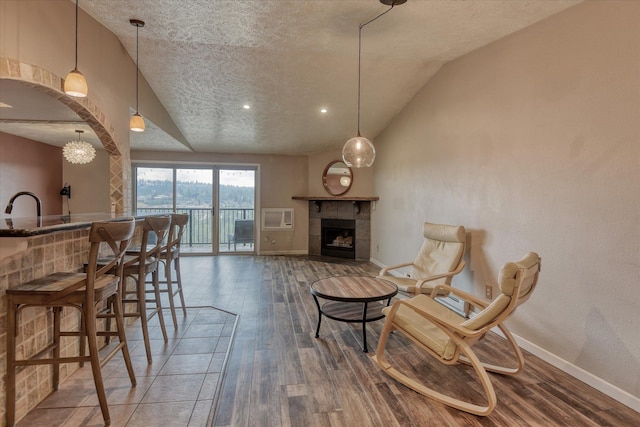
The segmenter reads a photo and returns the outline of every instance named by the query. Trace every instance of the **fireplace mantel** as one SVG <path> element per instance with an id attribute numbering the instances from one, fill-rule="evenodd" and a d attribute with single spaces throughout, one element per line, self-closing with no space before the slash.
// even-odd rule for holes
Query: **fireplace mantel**
<path id="1" fill-rule="evenodd" d="M 292 196 L 293 201 L 294 200 L 321 201 L 378 201 L 380 197 L 374 196 L 367 197 L 353 196 Z"/>
<path id="2" fill-rule="evenodd" d="M 321 209 L 321 201 L 343 201 L 352 202 L 356 208 L 356 213 L 360 213 L 360 202 L 374 202 L 379 200 L 379 197 L 375 196 L 365 197 L 367 196 L 299 196 L 292 196 L 292 200 L 303 200 L 310 201 L 314 202 L 315 208 L 318 213 Z"/>

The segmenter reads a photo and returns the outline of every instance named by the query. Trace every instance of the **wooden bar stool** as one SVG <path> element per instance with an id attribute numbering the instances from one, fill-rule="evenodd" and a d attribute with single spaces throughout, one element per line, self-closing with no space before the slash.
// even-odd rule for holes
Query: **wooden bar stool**
<path id="1" fill-rule="evenodd" d="M 186 316 L 186 307 L 183 293 L 180 270 L 180 252 L 181 240 L 190 216 L 187 214 L 171 214 L 171 224 L 166 246 L 161 249 L 161 253 L 159 259 L 164 266 L 165 276 L 166 280 L 158 282 L 167 286 L 165 287 L 160 287 L 159 292 L 168 294 L 171 313 L 175 328 L 178 328 L 174 297 L 179 295 L 184 316 Z M 172 276 L 172 265 L 175 272 L 175 282 Z M 148 293 L 153 291 L 147 290 Z"/>
<path id="2" fill-rule="evenodd" d="M 92 225 L 89 234 L 90 249 L 87 273 L 57 273 L 7 289 L 7 358 L 6 423 L 8 427 L 15 424 L 16 369 L 21 366 L 53 364 L 53 382 L 54 390 L 59 389 L 59 364 L 90 361 L 96 389 L 105 424 L 110 426 L 110 418 L 101 369 L 118 351 L 122 353 L 132 386 L 137 385 L 125 337 L 121 302 L 118 289 L 122 271 L 122 259 L 134 231 L 134 219 L 117 222 L 97 222 Z M 53 307 L 54 321 L 53 342 L 40 352 L 29 359 L 16 360 L 17 314 L 25 308 L 35 306 Z M 89 355 L 68 356 L 60 357 L 60 338 L 64 336 L 79 336 L 88 340 Z M 82 324 L 79 331 L 61 331 L 61 312 L 63 307 L 72 307 L 78 309 L 81 314 Z M 98 351 L 98 337 L 118 336 L 119 342 L 101 361 Z M 104 241 L 114 254 L 111 262 L 99 268 L 97 262 L 101 245 Z M 114 318 L 117 326 L 117 331 L 97 331 L 98 318 Z M 104 302 L 110 310 L 100 315 L 96 307 Z M 108 274 L 115 267 L 120 274 Z"/>
<path id="3" fill-rule="evenodd" d="M 148 321 L 157 313 L 164 340 L 168 342 L 167 334 L 162 310 L 158 271 L 159 255 L 167 237 L 171 222 L 171 217 L 167 215 L 158 217 L 145 217 L 143 224 L 143 230 L 140 248 L 128 251 L 124 261 L 123 272 L 124 277 L 131 277 L 135 282 L 135 289 L 130 290 L 123 285 L 122 302 L 125 309 L 124 317 L 140 317 L 141 324 L 148 363 L 152 363 L 152 359 L 148 326 Z M 147 299 L 145 280 L 150 273 L 152 278 L 154 297 Z M 135 312 L 126 312 L 126 305 L 135 305 Z M 155 238 L 155 245 L 149 243 L 151 232 Z M 147 303 L 152 303 L 156 305 L 148 311 Z"/>

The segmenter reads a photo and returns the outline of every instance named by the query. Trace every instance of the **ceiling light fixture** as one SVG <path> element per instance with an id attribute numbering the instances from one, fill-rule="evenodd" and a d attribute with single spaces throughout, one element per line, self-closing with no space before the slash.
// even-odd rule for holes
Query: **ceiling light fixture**
<path id="1" fill-rule="evenodd" d="M 63 155 L 67 161 L 73 164 L 86 164 L 91 162 L 95 158 L 96 152 L 93 146 L 87 142 L 81 141 L 80 136 L 85 131 L 79 130 L 75 130 L 78 134 L 78 140 L 68 142 L 63 148 Z"/>
<path id="2" fill-rule="evenodd" d="M 243 106 L 243 108 L 248 110 L 249 109 L 251 108 L 250 105 L 246 104 Z"/>
<path id="3" fill-rule="evenodd" d="M 358 87 L 357 110 L 357 136 L 350 139 L 345 143 L 342 152 L 342 156 L 343 160 L 347 166 L 356 168 L 365 167 L 370 167 L 374 163 L 375 157 L 375 148 L 370 140 L 360 135 L 360 104 L 361 82 L 361 35 L 363 27 L 374 21 L 390 11 L 396 5 L 404 4 L 407 0 L 380 0 L 380 2 L 386 5 L 390 5 L 390 8 L 364 23 L 359 25 L 358 56 Z"/>
<path id="4" fill-rule="evenodd" d="M 88 86 L 85 78 L 81 72 L 77 69 L 78 55 L 78 0 L 76 0 L 75 29 L 75 66 L 73 70 L 68 73 L 64 81 L 63 89 L 66 94 L 76 97 L 86 97 L 88 93 Z"/>
<path id="5" fill-rule="evenodd" d="M 130 19 L 130 24 L 136 27 L 136 113 L 131 117 L 130 122 L 130 130 L 136 132 L 141 132 L 145 130 L 145 123 L 143 117 L 139 113 L 138 107 L 139 107 L 139 40 L 139 28 L 145 25 L 144 21 L 139 20 L 135 19 Z"/>

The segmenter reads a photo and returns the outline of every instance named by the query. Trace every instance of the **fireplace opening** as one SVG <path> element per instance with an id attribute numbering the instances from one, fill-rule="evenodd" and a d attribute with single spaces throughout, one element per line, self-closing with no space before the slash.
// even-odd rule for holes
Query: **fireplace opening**
<path id="1" fill-rule="evenodd" d="M 355 220 L 329 219 L 321 219 L 321 255 L 345 258 L 351 259 L 355 259 Z"/>

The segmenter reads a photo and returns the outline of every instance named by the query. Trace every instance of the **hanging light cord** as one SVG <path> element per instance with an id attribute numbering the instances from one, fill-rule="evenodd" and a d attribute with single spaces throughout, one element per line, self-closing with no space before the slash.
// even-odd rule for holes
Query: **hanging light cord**
<path id="1" fill-rule="evenodd" d="M 358 95 L 357 122 L 357 136 L 360 137 L 360 109 L 361 87 L 361 36 L 363 27 L 376 20 L 393 9 L 394 5 L 393 2 L 389 9 L 381 13 L 375 17 L 366 22 L 359 25 L 359 35 L 358 58 Z"/>
<path id="2" fill-rule="evenodd" d="M 138 113 L 139 87 L 138 89 L 139 69 L 139 25 L 136 25 L 136 113 Z"/>
<path id="3" fill-rule="evenodd" d="M 76 0 L 76 4 L 75 25 L 75 68 L 77 71 L 78 53 L 78 1 L 80 0 Z"/>

